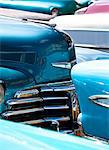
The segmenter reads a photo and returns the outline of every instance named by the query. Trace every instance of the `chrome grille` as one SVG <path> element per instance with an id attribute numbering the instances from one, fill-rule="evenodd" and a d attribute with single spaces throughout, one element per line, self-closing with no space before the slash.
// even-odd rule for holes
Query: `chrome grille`
<path id="1" fill-rule="evenodd" d="M 6 111 L 3 113 L 2 114 L 2 118 L 5 119 L 17 122 L 20 122 L 36 126 L 42 127 L 64 132 L 72 132 L 73 130 L 72 108 L 72 95 L 74 90 L 74 86 L 72 85 L 45 85 L 42 86 L 34 87 L 28 90 L 30 91 L 36 88 L 39 92 L 38 94 L 32 96 L 28 95 L 30 96 L 26 98 L 17 98 L 17 97 L 7 101 L 6 105 L 7 107 Z"/>

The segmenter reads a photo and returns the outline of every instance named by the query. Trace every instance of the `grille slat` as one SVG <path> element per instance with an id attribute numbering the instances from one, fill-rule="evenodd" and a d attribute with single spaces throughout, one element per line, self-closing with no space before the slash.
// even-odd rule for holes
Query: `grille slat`
<path id="1" fill-rule="evenodd" d="M 18 122 L 27 121 L 25 120 L 37 119 L 45 117 L 44 116 L 44 109 L 42 108 L 35 108 L 33 109 L 22 110 L 14 111 L 8 111 L 2 114 L 2 118 L 13 121 Z"/>
<path id="2" fill-rule="evenodd" d="M 71 91 L 71 86 L 61 85 L 63 86 L 52 86 L 38 87 L 40 92 L 33 97 L 25 98 L 16 98 L 7 101 L 6 106 L 7 104 L 7 108 L 6 112 L 2 113 L 2 118 L 9 120 L 23 123 L 41 127 L 64 132 L 71 131 L 73 130 L 72 121 L 72 103 L 71 101 L 72 93 L 74 89 L 73 85 Z M 29 89 L 30 91 L 32 90 L 30 89 Z"/>
<path id="3" fill-rule="evenodd" d="M 39 97 L 35 98 L 31 98 L 25 99 L 14 99 L 8 100 L 6 106 L 7 104 L 7 109 L 10 110 L 19 110 L 26 109 L 37 108 L 42 106 L 42 103 L 43 99 Z"/>

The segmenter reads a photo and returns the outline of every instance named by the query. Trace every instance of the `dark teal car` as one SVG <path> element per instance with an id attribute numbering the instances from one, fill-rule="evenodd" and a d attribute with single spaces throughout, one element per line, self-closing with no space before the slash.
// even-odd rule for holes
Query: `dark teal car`
<path id="1" fill-rule="evenodd" d="M 72 136 L 54 132 L 55 131 L 49 131 L 44 129 L 31 127 L 27 125 L 17 124 L 19 123 L 13 123 L 8 121 L 0 120 L 0 148 L 4 150 L 37 150 L 41 149 L 48 150 L 72 150 L 70 149 L 77 150 L 96 150 L 100 149 L 107 150 L 109 149 L 109 145 L 101 143 L 97 141 L 84 139 L 85 138 L 81 138 L 74 136 Z"/>
<path id="2" fill-rule="evenodd" d="M 76 0 L 3 0 L 1 1 L 0 2 L 0 6 L 6 8 L 17 9 L 29 11 L 41 13 L 51 14 L 54 15 L 54 14 L 57 15 L 74 14 L 74 12 L 78 9 L 89 5 L 90 0 L 78 0 L 80 1 Z"/>
<path id="3" fill-rule="evenodd" d="M 19 19 L 10 18 L 1 16 L 0 19 L 0 82 L 0 108 L 1 118 L 10 120 L 48 128 L 64 132 L 72 132 L 73 130 L 72 100 L 72 96 L 74 87 L 71 82 L 70 73 L 71 68 L 76 62 L 75 51 L 74 46 L 70 37 L 66 33 L 56 30 L 55 27 L 49 24 L 40 22 L 39 23 L 35 23 L 27 21 L 23 21 Z"/>

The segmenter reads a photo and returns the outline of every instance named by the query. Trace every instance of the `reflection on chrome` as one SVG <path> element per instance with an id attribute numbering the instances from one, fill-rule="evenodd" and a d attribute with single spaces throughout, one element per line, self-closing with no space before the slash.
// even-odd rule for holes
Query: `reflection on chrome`
<path id="1" fill-rule="evenodd" d="M 4 96 L 5 92 L 4 88 L 2 84 L 0 84 L 0 105 L 4 100 Z"/>
<path id="2" fill-rule="evenodd" d="M 92 95 L 94 96 L 90 96 L 89 99 L 93 101 L 95 103 L 99 105 L 104 107 L 109 108 L 109 95 Z"/>

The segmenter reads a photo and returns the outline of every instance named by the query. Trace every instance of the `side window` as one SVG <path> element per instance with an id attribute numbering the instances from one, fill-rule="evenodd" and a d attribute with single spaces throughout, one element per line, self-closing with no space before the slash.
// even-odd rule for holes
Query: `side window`
<path id="1" fill-rule="evenodd" d="M 35 62 L 35 53 L 26 53 L 25 56 L 25 63 L 32 64 L 36 63 Z"/>
<path id="2" fill-rule="evenodd" d="M 1 52 L 0 55 L 0 60 L 11 61 L 22 63 L 34 64 L 35 62 L 35 53 L 34 52 L 32 53 L 28 52 L 30 53 L 26 52 L 28 53 L 20 52 L 21 53 L 15 52 Z"/>
<path id="3" fill-rule="evenodd" d="M 15 61 L 19 62 L 20 61 L 21 53 L 17 53 L 17 56 L 16 53 L 6 52 L 1 52 L 0 55 L 0 60 L 9 60 L 7 61 L 11 60 L 9 61 Z"/>

